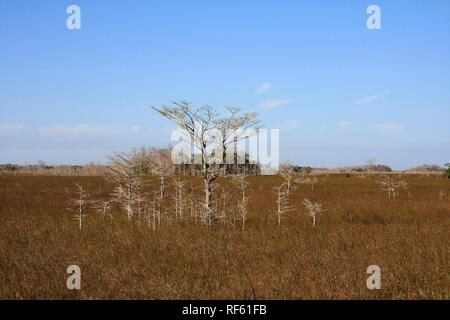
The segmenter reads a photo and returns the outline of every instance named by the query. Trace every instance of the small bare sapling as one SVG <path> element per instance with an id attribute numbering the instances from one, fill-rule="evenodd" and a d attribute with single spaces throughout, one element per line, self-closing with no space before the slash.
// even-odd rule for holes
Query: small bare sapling
<path id="1" fill-rule="evenodd" d="M 87 216 L 86 211 L 90 208 L 94 208 L 97 201 L 91 200 L 89 195 L 84 187 L 80 183 L 75 183 L 77 195 L 77 197 L 70 200 L 70 203 L 73 208 L 70 208 L 70 210 L 74 210 L 77 212 L 74 216 L 79 223 L 79 227 L 81 231 L 82 228 L 82 222 L 83 218 Z"/>
<path id="2" fill-rule="evenodd" d="M 288 163 L 281 166 L 280 167 L 278 173 L 279 171 L 280 176 L 284 179 L 284 183 L 286 186 L 286 192 L 285 190 L 286 196 L 290 194 L 291 189 L 296 182 L 296 178 L 297 174 L 294 170 L 294 167 L 289 163 Z"/>
<path id="3" fill-rule="evenodd" d="M 245 182 L 246 175 L 235 175 L 234 177 L 233 175 L 233 180 L 237 185 L 240 189 L 242 196 L 241 200 L 239 201 L 238 202 L 238 210 L 242 224 L 242 230 L 245 230 L 245 224 L 247 216 L 248 211 L 247 207 L 248 201 L 248 197 L 246 194 L 246 190 L 249 184 L 246 180 Z"/>
<path id="4" fill-rule="evenodd" d="M 295 182 L 297 184 L 310 184 L 311 186 L 311 190 L 314 191 L 314 184 L 318 182 L 318 178 L 316 177 L 301 177 L 303 178 L 296 179 Z"/>
<path id="5" fill-rule="evenodd" d="M 185 188 L 186 182 L 181 179 L 181 175 L 176 178 L 173 183 L 175 188 L 173 197 L 175 204 L 174 203 L 175 209 L 175 216 L 176 220 L 181 219 L 179 220 L 183 220 L 185 211 L 186 211 L 187 203 L 186 205 Z"/>
<path id="6" fill-rule="evenodd" d="M 294 210 L 295 206 L 289 206 L 288 203 L 288 194 L 289 196 L 288 187 L 287 189 L 283 191 L 284 184 L 280 184 L 282 185 L 275 187 L 277 198 L 276 202 L 277 206 L 276 215 L 277 215 L 278 225 L 282 224 L 281 223 L 281 219 L 284 214 L 290 211 Z"/>
<path id="7" fill-rule="evenodd" d="M 325 210 L 322 208 L 322 204 L 318 203 L 314 203 L 307 199 L 305 199 L 304 198 L 303 203 L 305 207 L 308 210 L 307 215 L 308 215 L 313 218 L 313 227 L 315 227 L 315 226 L 317 215 Z"/>
<path id="8" fill-rule="evenodd" d="M 386 176 L 382 176 L 375 181 L 380 185 L 381 189 L 388 192 L 388 197 L 391 198 L 391 193 L 393 198 L 399 195 L 398 189 L 402 187 L 405 191 L 407 188 L 407 182 L 403 180 L 401 181 L 395 181 L 390 177 Z"/>
<path id="9" fill-rule="evenodd" d="M 97 213 L 103 217 L 104 218 L 108 217 L 112 219 L 112 215 L 111 200 L 107 200 L 105 201 L 101 201 L 97 206 Z"/>

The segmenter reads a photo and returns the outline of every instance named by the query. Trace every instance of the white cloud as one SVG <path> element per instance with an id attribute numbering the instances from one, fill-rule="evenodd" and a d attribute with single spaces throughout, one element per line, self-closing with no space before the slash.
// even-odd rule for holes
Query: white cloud
<path id="1" fill-rule="evenodd" d="M 269 90 L 270 88 L 271 90 L 272 84 L 270 82 L 266 82 L 262 84 L 255 92 L 255 94 L 261 94 Z"/>
<path id="2" fill-rule="evenodd" d="M 403 131 L 403 127 L 398 123 L 378 123 L 380 124 L 375 124 L 371 125 L 371 127 L 383 133 L 392 133 L 399 132 Z"/>
<path id="3" fill-rule="evenodd" d="M 79 124 L 72 126 L 68 126 L 59 124 L 51 127 L 40 127 L 37 129 L 40 134 L 45 135 L 51 136 L 66 135 L 79 135 L 88 134 L 107 135 L 112 134 L 118 131 L 121 127 L 115 126 L 96 125 L 86 124 Z"/>
<path id="4" fill-rule="evenodd" d="M 133 125 L 130 129 L 131 132 L 136 132 L 140 130 L 141 130 L 142 126 L 140 125 Z"/>
<path id="5" fill-rule="evenodd" d="M 364 104 L 374 100 L 379 99 L 379 98 L 388 94 L 393 90 L 389 89 L 385 91 L 378 94 L 377 94 L 363 98 L 355 102 L 358 104 Z"/>
<path id="6" fill-rule="evenodd" d="M 260 103 L 260 108 L 267 109 L 269 109 L 283 106 L 294 102 L 294 100 L 290 99 L 278 99 L 274 100 L 266 100 Z"/>
<path id="7" fill-rule="evenodd" d="M 6 122 L 2 123 L 0 123 L 0 136 L 5 136 L 14 134 L 18 132 L 22 129 L 24 128 L 24 126 L 19 124 L 15 124 Z"/>
<path id="8" fill-rule="evenodd" d="M 343 128 L 346 127 L 350 126 L 351 124 L 351 122 L 347 121 L 340 121 L 338 124 L 339 126 Z"/>

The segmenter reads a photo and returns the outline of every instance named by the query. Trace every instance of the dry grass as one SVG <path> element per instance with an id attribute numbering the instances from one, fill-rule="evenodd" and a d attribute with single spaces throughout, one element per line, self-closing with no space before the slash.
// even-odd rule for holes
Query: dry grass
<path id="1" fill-rule="evenodd" d="M 0 298 L 9 299 L 213 299 L 449 299 L 449 281 L 450 180 L 439 177 L 427 178 L 407 175 L 408 190 L 390 200 L 371 177 L 362 178 L 333 175 L 320 178 L 313 192 L 308 185 L 301 185 L 291 192 L 290 199 L 296 209 L 288 213 L 278 226 L 274 212 L 276 207 L 273 187 L 282 182 L 280 177 L 249 177 L 249 213 L 245 231 L 215 222 L 210 229 L 193 221 L 175 221 L 169 213 L 155 232 L 143 224 L 128 222 L 125 214 L 114 209 L 114 219 L 104 219 L 93 211 L 85 218 L 81 232 L 71 212 L 66 210 L 68 199 L 72 197 L 73 182 L 80 182 L 99 199 L 106 199 L 114 186 L 98 177 L 0 176 Z M 373 264 L 381 266 L 382 290 L 368 290 L 366 286 L 366 268 Z M 314 230 L 302 204 L 304 198 L 321 203 L 326 210 L 318 219 Z M 82 273 L 81 290 L 67 290 L 66 285 L 66 268 L 73 264 L 79 265 Z M 447 196 L 440 200 L 440 190 L 446 191 Z M 231 184 L 221 179 L 220 183 L 231 188 Z M 238 199 L 238 190 L 233 190 L 233 198 Z M 199 179 L 191 178 L 194 184 L 201 184 Z"/>

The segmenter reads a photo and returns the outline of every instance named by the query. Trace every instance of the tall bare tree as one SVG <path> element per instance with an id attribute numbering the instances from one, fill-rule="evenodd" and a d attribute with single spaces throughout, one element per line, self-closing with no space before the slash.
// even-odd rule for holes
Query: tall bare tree
<path id="1" fill-rule="evenodd" d="M 212 209 L 212 198 L 213 184 L 220 173 L 220 164 L 217 164 L 218 151 L 218 137 L 214 135 L 227 121 L 219 118 L 219 113 L 213 108 L 207 105 L 197 108 L 192 105 L 193 104 L 185 101 L 173 102 L 172 106 L 163 105 L 161 108 L 151 107 L 160 115 L 176 123 L 181 131 L 191 140 L 197 150 L 199 150 L 201 159 L 201 174 L 203 178 L 205 198 L 204 205 L 205 214 L 211 221 Z M 243 128 L 247 128 L 249 121 L 238 120 L 229 120 L 229 124 L 236 132 Z M 233 109 L 231 117 L 236 118 L 237 109 Z M 229 139 L 224 142 L 226 147 L 234 141 Z M 211 151 L 209 147 L 215 145 L 215 149 Z M 254 119 L 255 115 L 250 118 Z"/>
<path id="2" fill-rule="evenodd" d="M 227 154 L 228 146 L 233 145 L 237 145 L 238 141 L 246 138 L 253 133 L 247 129 L 257 129 L 261 127 L 260 122 L 257 118 L 258 114 L 254 112 L 241 114 L 243 108 L 237 107 L 225 107 L 229 112 L 228 116 L 216 121 L 216 126 L 220 133 L 219 141 L 222 154 L 223 174 L 224 176 L 226 174 L 227 162 Z M 236 152 L 238 150 L 233 150 L 233 158 Z"/>
<path id="3" fill-rule="evenodd" d="M 214 138 L 211 133 L 216 127 L 215 120 L 217 120 L 218 114 L 212 107 L 206 105 L 199 108 L 193 107 L 191 103 L 186 101 L 174 102 L 172 107 L 163 105 L 161 109 L 151 106 L 155 111 L 164 117 L 176 123 L 185 135 L 189 137 L 196 148 L 200 150 L 201 160 L 201 172 L 204 182 L 205 200 L 204 204 L 206 216 L 210 217 L 212 213 L 212 185 L 218 176 L 219 172 L 218 166 L 212 162 L 212 156 L 210 152 L 207 148 Z"/>

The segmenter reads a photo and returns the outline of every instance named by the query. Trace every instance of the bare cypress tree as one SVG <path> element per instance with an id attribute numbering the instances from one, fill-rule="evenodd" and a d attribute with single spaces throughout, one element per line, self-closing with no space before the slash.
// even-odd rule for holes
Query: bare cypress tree
<path id="1" fill-rule="evenodd" d="M 246 180 L 245 182 L 246 175 L 235 175 L 237 176 L 233 176 L 233 179 L 240 189 L 242 196 L 241 200 L 238 203 L 238 212 L 239 212 L 242 223 L 242 230 L 245 230 L 245 224 L 247 216 L 248 209 L 247 208 L 248 201 L 248 197 L 246 194 L 246 190 L 249 184 Z"/>
<path id="2" fill-rule="evenodd" d="M 160 209 L 159 211 L 157 210 L 161 208 L 160 207 L 158 202 L 160 197 L 160 193 L 158 192 L 154 192 L 153 195 L 153 201 L 150 201 L 150 197 L 153 193 L 146 193 L 146 196 L 143 201 L 143 207 L 144 217 L 146 221 L 147 219 L 147 224 L 149 229 L 152 228 L 154 232 L 156 229 L 156 220 L 157 216 L 160 222 Z"/>
<path id="3" fill-rule="evenodd" d="M 176 178 L 173 182 L 175 190 L 174 189 L 174 194 L 173 198 L 175 202 L 175 215 L 177 221 L 179 217 L 181 221 L 182 220 L 184 216 L 184 214 L 186 210 L 185 188 L 186 182 L 181 179 L 181 175 L 178 175 L 177 180 Z"/>
<path id="4" fill-rule="evenodd" d="M 242 108 L 236 107 L 226 107 L 230 114 L 225 118 L 217 120 L 216 125 L 220 133 L 219 141 L 222 153 L 223 175 L 226 175 L 227 161 L 227 150 L 229 145 L 233 144 L 237 144 L 237 142 L 248 137 L 252 133 L 247 130 L 250 129 L 256 129 L 260 128 L 260 121 L 255 118 L 259 115 L 254 112 L 240 115 Z M 233 152 L 233 157 L 234 159 L 234 154 L 237 150 Z"/>
<path id="5" fill-rule="evenodd" d="M 153 208 L 152 205 L 147 198 L 144 201 L 143 205 L 144 209 L 144 217 L 147 222 L 148 228 L 151 229 L 152 227 L 152 215 L 153 217 L 153 232 L 156 228 L 155 225 L 155 221 Z"/>
<path id="6" fill-rule="evenodd" d="M 388 191 L 388 197 L 391 198 L 391 194 L 392 192 L 392 197 L 394 197 L 398 196 L 398 189 L 402 187 L 405 191 L 407 188 L 407 182 L 403 180 L 401 181 L 394 181 L 391 177 L 385 176 L 381 176 L 375 181 L 381 186 L 381 190 Z"/>
<path id="7" fill-rule="evenodd" d="M 284 192 L 283 190 L 284 184 L 284 183 L 279 186 L 276 186 L 275 189 L 277 197 L 276 200 L 277 208 L 276 212 L 278 223 L 278 225 L 280 225 L 282 216 L 286 213 L 293 210 L 295 207 L 288 205 L 288 197 L 289 193 L 287 188 Z"/>
<path id="8" fill-rule="evenodd" d="M 231 222 L 228 220 L 227 213 L 229 209 L 227 203 L 230 201 L 229 196 L 229 195 L 226 188 L 223 186 L 220 187 L 221 191 L 221 196 L 222 204 L 221 213 L 218 217 L 222 222 L 224 224 Z"/>
<path id="9" fill-rule="evenodd" d="M 291 163 L 287 163 L 282 165 L 281 165 L 278 172 L 281 177 L 285 180 L 284 184 L 286 185 L 286 195 L 289 195 L 292 187 L 293 187 L 293 185 L 297 183 L 296 176 L 297 178 L 297 174 L 294 170 L 294 168 Z"/>
<path id="10" fill-rule="evenodd" d="M 76 188 L 77 192 L 77 197 L 70 200 L 71 207 L 75 207 L 74 208 L 70 210 L 76 210 L 77 212 L 74 216 L 77 221 L 78 219 L 80 231 L 82 228 L 82 219 L 87 216 L 86 211 L 90 208 L 94 208 L 97 201 L 91 200 L 89 195 L 86 190 L 81 184 L 77 183 L 75 183 Z"/>
<path id="11" fill-rule="evenodd" d="M 217 119 L 218 114 L 211 106 L 203 106 L 199 108 L 194 108 L 190 102 L 182 101 L 180 102 L 173 102 L 173 107 L 164 106 L 160 109 L 152 107 L 156 112 L 177 124 L 182 131 L 190 138 L 196 148 L 200 149 L 201 155 L 201 172 L 204 182 L 205 199 L 204 206 L 206 216 L 212 216 L 212 185 L 218 176 L 219 172 L 217 165 L 211 163 L 211 153 L 206 149 L 211 140 L 210 132 L 216 128 L 214 121 Z"/>
<path id="12" fill-rule="evenodd" d="M 97 205 L 97 213 L 98 213 L 105 219 L 107 216 L 112 219 L 112 215 L 111 210 L 112 212 L 111 204 L 111 200 L 104 200 L 106 201 L 101 201 L 99 205 Z"/>
<path id="13" fill-rule="evenodd" d="M 173 164 L 171 160 L 171 150 L 168 148 L 156 148 L 152 147 L 150 151 L 149 160 L 151 166 L 150 170 L 152 174 L 159 176 L 160 180 L 160 187 L 161 197 L 165 197 L 165 183 L 166 179 L 172 175 L 174 170 Z"/>
<path id="14" fill-rule="evenodd" d="M 193 107 L 191 103 L 186 101 L 173 102 L 173 106 L 163 106 L 159 109 L 155 107 L 152 107 L 157 113 L 170 120 L 176 123 L 184 134 L 189 137 L 196 148 L 200 151 L 201 161 L 201 174 L 203 178 L 205 200 L 203 204 L 205 214 L 208 218 L 208 222 L 212 220 L 212 200 L 213 184 L 219 175 L 220 171 L 220 165 L 216 163 L 218 155 L 216 152 L 220 146 L 218 143 L 218 137 L 214 135 L 221 127 L 225 120 L 218 118 L 219 114 L 215 109 L 207 105 L 197 108 Z M 255 115 L 246 116 L 247 121 L 239 120 L 240 121 L 232 120 L 228 121 L 232 127 L 236 132 L 249 126 L 249 121 L 253 121 Z M 216 148 L 212 153 L 208 148 L 211 144 L 215 144 Z M 225 147 L 234 141 L 229 139 L 224 141 Z M 233 109 L 231 118 L 235 119 L 237 109 Z"/>
<path id="15" fill-rule="evenodd" d="M 139 162 L 137 159 L 135 152 L 127 153 L 121 152 L 109 157 L 111 163 L 108 168 L 107 178 L 116 184 L 115 188 L 112 195 L 114 200 L 119 203 L 126 213 L 129 220 L 131 220 L 137 208 L 138 203 L 140 200 L 139 194 L 141 189 L 144 185 L 144 181 L 139 176 Z"/>
<path id="16" fill-rule="evenodd" d="M 314 191 L 314 184 L 318 182 L 318 181 L 317 177 L 303 177 L 295 180 L 295 184 L 310 184 L 311 186 L 311 190 Z"/>
<path id="17" fill-rule="evenodd" d="M 308 211 L 308 215 L 313 218 L 313 227 L 315 227 L 317 215 L 325 210 L 322 208 L 322 204 L 318 203 L 314 203 L 307 199 L 305 199 L 304 198 L 303 203 L 305 207 Z"/>

